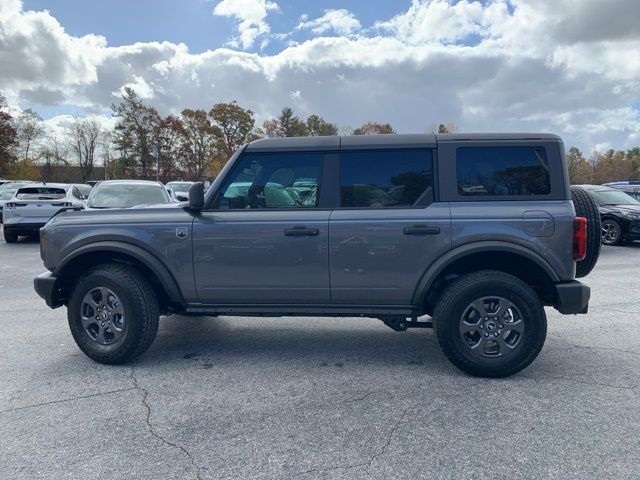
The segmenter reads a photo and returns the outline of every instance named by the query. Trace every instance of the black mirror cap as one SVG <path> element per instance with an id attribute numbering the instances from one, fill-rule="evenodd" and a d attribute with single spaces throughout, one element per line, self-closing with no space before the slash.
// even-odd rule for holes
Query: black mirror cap
<path id="1" fill-rule="evenodd" d="M 202 182 L 195 182 L 189 189 L 189 207 L 191 210 L 198 211 L 202 210 L 204 207 L 204 191 Z"/>

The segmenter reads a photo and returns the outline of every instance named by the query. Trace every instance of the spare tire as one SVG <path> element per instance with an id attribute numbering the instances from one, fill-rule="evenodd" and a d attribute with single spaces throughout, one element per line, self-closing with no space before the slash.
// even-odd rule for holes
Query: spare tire
<path id="1" fill-rule="evenodd" d="M 571 196 L 577 216 L 586 218 L 587 224 L 587 246 L 585 259 L 576 263 L 576 278 L 584 277 L 590 273 L 596 264 L 600 253 L 601 245 L 601 219 L 598 207 L 594 200 L 583 188 L 576 186 L 571 186 Z"/>

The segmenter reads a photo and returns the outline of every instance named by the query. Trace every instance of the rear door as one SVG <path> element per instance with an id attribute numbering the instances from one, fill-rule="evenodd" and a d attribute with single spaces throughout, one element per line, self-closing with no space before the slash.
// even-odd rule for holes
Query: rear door
<path id="1" fill-rule="evenodd" d="M 333 211 L 330 220 L 330 264 L 332 301 L 339 304 L 380 305 L 410 305 L 415 288 L 427 267 L 436 259 L 450 248 L 451 235 L 448 204 L 435 202 L 434 181 L 435 148 L 346 149 L 340 153 L 339 181 L 340 191 L 339 207 Z"/>
<path id="2" fill-rule="evenodd" d="M 330 210 L 319 208 L 319 192 L 325 154 L 312 152 L 279 152 L 275 153 L 245 153 L 236 164 L 222 184 L 212 209 L 195 216 L 193 228 L 194 272 L 199 298 L 203 303 L 216 305 L 259 304 L 326 304 L 330 303 L 328 253 L 328 222 Z"/>

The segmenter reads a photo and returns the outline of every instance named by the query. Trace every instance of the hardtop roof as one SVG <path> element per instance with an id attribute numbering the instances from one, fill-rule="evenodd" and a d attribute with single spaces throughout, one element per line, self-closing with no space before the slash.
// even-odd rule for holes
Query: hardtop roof
<path id="1" fill-rule="evenodd" d="M 435 147 L 438 142 L 458 141 L 503 140 L 511 141 L 518 140 L 561 140 L 557 135 L 544 133 L 458 133 L 456 134 L 392 134 L 370 135 L 335 136 L 285 137 L 259 139 L 251 142 L 246 146 L 246 151 L 252 152 L 322 150 L 343 150 L 367 148 L 416 148 Z"/>

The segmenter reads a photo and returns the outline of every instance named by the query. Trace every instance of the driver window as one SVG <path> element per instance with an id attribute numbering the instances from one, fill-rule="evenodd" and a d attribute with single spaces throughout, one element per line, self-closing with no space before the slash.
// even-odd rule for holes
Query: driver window
<path id="1" fill-rule="evenodd" d="M 261 154 L 245 154 L 237 165 L 222 189 L 218 208 L 225 209 L 301 208 L 313 208 L 318 206 L 318 192 L 322 167 L 323 153 L 307 153 L 293 152 L 291 153 Z"/>

